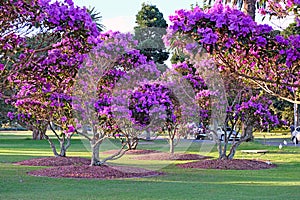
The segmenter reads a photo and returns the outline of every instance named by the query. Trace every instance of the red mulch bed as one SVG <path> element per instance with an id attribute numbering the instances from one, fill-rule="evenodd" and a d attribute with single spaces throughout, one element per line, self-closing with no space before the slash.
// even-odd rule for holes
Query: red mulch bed
<path id="1" fill-rule="evenodd" d="M 254 160 L 252 160 L 234 159 L 232 160 L 208 160 L 193 162 L 186 163 L 184 164 L 177 164 L 178 167 L 183 168 L 196 168 L 211 169 L 230 170 L 253 170 L 268 169 L 277 167 L 275 166 L 277 165 L 273 164 L 267 162 Z"/>
<path id="2" fill-rule="evenodd" d="M 132 178 L 136 178 L 163 175 L 163 173 L 161 172 L 152 171 L 140 168 L 120 166 L 109 166 L 105 165 L 101 166 L 87 166 L 85 165 L 81 166 L 77 166 L 71 165 L 69 166 L 64 166 L 49 168 L 33 171 L 28 172 L 29 175 L 38 176 L 42 176 L 58 178 L 74 178 L 97 179 L 111 179 Z"/>
<path id="3" fill-rule="evenodd" d="M 160 152 L 161 151 L 151 150 L 143 150 L 137 149 L 135 150 L 130 150 L 126 151 L 125 155 L 126 154 L 131 155 L 139 155 L 143 154 L 156 153 Z M 102 154 L 114 154 L 119 151 L 117 150 L 110 150 L 108 151 L 102 152 Z"/>
<path id="4" fill-rule="evenodd" d="M 37 158 L 14 163 L 18 165 L 41 166 L 54 166 L 52 167 L 28 172 L 29 175 L 38 176 L 52 177 L 57 178 L 75 178 L 98 179 L 105 179 L 128 178 L 134 178 L 164 175 L 164 173 L 149 170 L 140 168 L 123 166 L 110 166 L 106 165 L 100 166 L 89 166 L 90 162 L 90 159 L 75 157 L 46 157 L 42 158 Z"/>
<path id="5" fill-rule="evenodd" d="M 151 153 L 146 155 L 138 156 L 137 156 L 132 159 L 141 160 L 201 160 L 209 158 L 209 157 L 204 156 L 195 154 L 191 154 L 177 153 L 173 153 L 175 154 L 160 152 L 162 153 Z"/>
<path id="6" fill-rule="evenodd" d="M 60 166 L 79 165 L 89 165 L 91 161 L 89 160 L 91 159 L 76 157 L 44 157 L 42 158 L 36 158 L 28 160 L 26 160 L 15 163 L 13 163 L 19 165 L 38 166 Z"/>

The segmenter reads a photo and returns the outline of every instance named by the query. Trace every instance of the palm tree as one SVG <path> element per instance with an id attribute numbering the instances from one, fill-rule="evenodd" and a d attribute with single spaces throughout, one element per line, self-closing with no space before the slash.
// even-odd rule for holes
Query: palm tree
<path id="1" fill-rule="evenodd" d="M 94 22 L 96 23 L 98 31 L 101 32 L 105 29 L 105 27 L 102 23 L 101 25 L 102 17 L 100 14 L 100 12 L 97 12 L 95 9 L 95 7 L 91 8 L 88 8 L 87 11 L 90 15 L 93 21 Z"/>

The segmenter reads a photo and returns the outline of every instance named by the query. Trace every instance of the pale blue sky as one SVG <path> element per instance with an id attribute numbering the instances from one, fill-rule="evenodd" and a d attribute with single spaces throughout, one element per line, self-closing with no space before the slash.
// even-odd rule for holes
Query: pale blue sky
<path id="1" fill-rule="evenodd" d="M 75 4 L 79 6 L 94 7 L 100 12 L 103 18 L 102 23 L 108 28 L 106 29 L 118 30 L 122 32 L 131 32 L 135 24 L 135 16 L 141 8 L 141 4 L 144 2 L 154 5 L 156 5 L 159 10 L 164 14 L 164 18 L 168 21 L 168 16 L 174 14 L 176 10 L 184 8 L 185 9 L 189 9 L 191 4 L 195 4 L 198 0 L 138 0 L 73 0 Z"/>
<path id="2" fill-rule="evenodd" d="M 111 30 L 125 32 L 132 32 L 135 25 L 135 16 L 141 8 L 141 4 L 144 2 L 154 5 L 164 14 L 164 17 L 169 24 L 168 16 L 175 14 L 175 10 L 182 9 L 190 9 L 191 5 L 197 2 L 202 5 L 201 0 L 155 0 L 73 0 L 75 5 L 82 6 L 90 7 L 95 7 L 98 12 L 100 12 L 103 18 L 102 23 L 106 26 L 106 30 Z M 279 20 L 275 20 L 271 23 L 266 20 L 262 23 L 268 23 L 278 30 L 278 26 L 285 27 L 289 24 L 290 20 L 284 19 Z M 258 23 L 260 21 L 257 19 Z"/>

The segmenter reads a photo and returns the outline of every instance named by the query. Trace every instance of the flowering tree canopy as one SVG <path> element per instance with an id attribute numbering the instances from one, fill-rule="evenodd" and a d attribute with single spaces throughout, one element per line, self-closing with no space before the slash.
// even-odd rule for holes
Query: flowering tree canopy
<path id="1" fill-rule="evenodd" d="M 18 109 L 18 117 L 31 124 L 47 124 L 51 121 L 61 126 L 65 133 L 72 133 L 72 127 L 70 119 L 70 89 L 73 83 L 73 79 L 78 71 L 83 61 L 85 56 L 95 44 L 94 38 L 99 34 L 96 25 L 92 20 L 86 9 L 75 6 L 71 0 L 67 0 L 63 2 L 43 0 L 20 1 L 8 0 L 1 2 L 1 6 L 0 53 L 0 73 L 1 77 L 0 94 L 3 94 L 7 85 L 13 88 L 16 93 L 12 96 L 8 97 L 3 95 L 0 98 L 9 98 Z M 65 141 L 64 136 L 61 138 L 55 133 L 62 145 Z M 56 151 L 54 148 L 54 154 L 57 155 Z M 66 152 L 62 152 L 63 157 Z"/>
<path id="2" fill-rule="evenodd" d="M 194 57 L 198 55 L 199 49 L 203 48 L 214 57 L 216 63 L 221 71 L 227 71 L 237 77 L 241 77 L 245 80 L 253 83 L 260 87 L 270 94 L 292 102 L 298 102 L 299 98 L 299 94 L 292 92 L 298 90 L 300 85 L 298 79 L 299 73 L 299 55 L 300 57 L 299 47 L 300 35 L 292 35 L 287 38 L 274 34 L 272 28 L 267 25 L 259 25 L 241 11 L 220 4 L 216 4 L 210 9 L 204 11 L 197 7 L 192 10 L 178 10 L 174 16 L 170 16 L 170 19 L 173 24 L 169 27 L 168 35 L 165 40 L 174 47 L 181 47 L 192 53 Z"/>
<path id="3" fill-rule="evenodd" d="M 127 133 L 127 126 L 133 129 L 134 124 L 130 119 L 128 111 L 128 95 L 135 85 L 148 76 L 143 77 L 143 74 L 151 74 L 155 77 L 159 74 L 153 61 L 147 61 L 146 56 L 142 55 L 136 48 L 137 43 L 133 38 L 131 34 L 124 34 L 117 32 L 108 31 L 99 35 L 97 39 L 101 41 L 91 52 L 84 63 L 84 67 L 79 71 L 73 91 L 73 99 L 72 106 L 76 114 L 75 119 L 78 128 L 83 127 L 83 131 L 75 131 L 89 140 L 92 151 L 92 158 L 91 165 L 100 165 L 109 160 L 118 158 L 124 154 L 127 148 L 125 148 L 129 141 L 123 141 L 120 151 L 116 154 L 110 157 L 100 160 L 99 153 L 99 147 L 102 142 L 110 136 L 116 136 L 121 133 Z M 84 126 L 91 126 L 92 132 L 84 130 Z"/>
<path id="4" fill-rule="evenodd" d="M 180 88 L 174 84 L 174 75 L 173 77 L 173 81 L 166 82 L 164 81 L 153 81 L 142 84 L 134 89 L 131 96 L 129 104 L 129 108 L 131 112 L 131 117 L 135 123 L 139 125 L 143 128 L 152 131 L 167 134 L 170 147 L 170 153 L 174 153 L 174 148 L 179 141 L 180 137 L 186 134 L 184 131 L 188 123 L 193 122 L 191 120 L 199 116 L 193 116 L 194 113 L 198 114 L 197 110 L 197 106 L 189 105 L 187 98 L 179 99 L 186 95 L 182 92 L 180 92 Z M 188 87 L 184 89 L 188 92 Z"/>
<path id="5" fill-rule="evenodd" d="M 215 121 L 218 125 L 229 126 L 233 129 L 238 125 L 243 125 L 242 136 L 241 140 L 233 145 L 228 156 L 226 154 L 227 142 L 225 138 L 225 144 L 222 151 L 220 141 L 217 141 L 219 145 L 220 158 L 232 158 L 238 145 L 252 136 L 252 130 L 254 126 L 259 127 L 269 124 L 275 125 L 279 123 L 278 119 L 269 109 L 270 102 L 267 98 L 257 94 L 255 87 L 259 86 L 271 94 L 292 101 L 296 101 L 291 90 L 299 88 L 298 77 L 299 52 L 297 48 L 299 44 L 298 40 L 299 36 L 292 36 L 288 38 L 273 34 L 272 28 L 266 25 L 258 25 L 248 16 L 242 12 L 220 4 L 216 4 L 215 6 L 204 11 L 197 7 L 191 10 L 182 10 L 176 11 L 176 16 L 169 16 L 172 22 L 165 40 L 172 47 L 183 51 L 187 55 L 185 61 L 195 68 L 197 72 L 186 70 L 191 76 L 196 74 L 204 80 L 207 89 L 198 91 L 197 97 L 204 102 L 207 106 L 200 106 L 204 111 L 201 116 L 209 116 L 212 122 Z M 208 102 L 206 98 L 210 98 Z M 243 84 L 241 80 L 245 81 Z"/>

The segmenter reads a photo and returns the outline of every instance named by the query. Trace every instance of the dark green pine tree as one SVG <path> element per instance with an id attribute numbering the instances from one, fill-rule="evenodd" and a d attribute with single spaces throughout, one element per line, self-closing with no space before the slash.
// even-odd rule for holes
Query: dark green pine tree
<path id="1" fill-rule="evenodd" d="M 158 64 L 164 64 L 164 61 L 168 59 L 169 55 L 167 51 L 162 38 L 166 33 L 167 25 L 166 21 L 163 16 L 163 15 L 155 5 L 150 5 L 143 2 L 141 9 L 136 16 L 136 22 L 137 26 L 134 28 L 135 38 L 139 43 L 138 49 L 140 50 L 142 54 L 146 56 L 148 60 L 152 60 Z"/>

